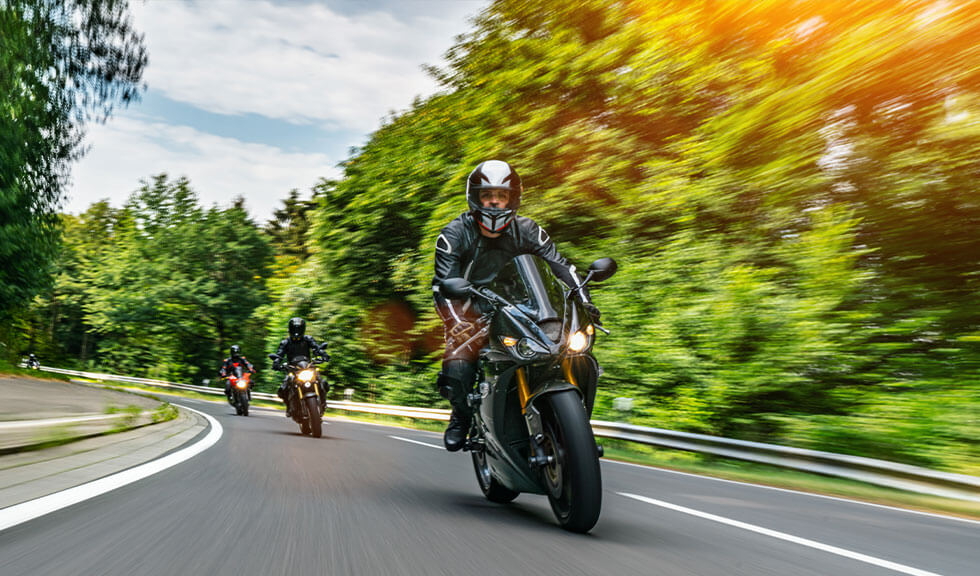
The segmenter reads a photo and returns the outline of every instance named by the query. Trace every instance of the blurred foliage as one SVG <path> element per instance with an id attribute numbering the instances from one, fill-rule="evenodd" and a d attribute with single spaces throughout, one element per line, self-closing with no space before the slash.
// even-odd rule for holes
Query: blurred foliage
<path id="1" fill-rule="evenodd" d="M 24 328 L 40 357 L 74 357 L 80 366 L 104 366 L 129 374 L 197 382 L 204 378 L 213 380 L 232 343 L 240 344 L 247 356 L 251 350 L 262 351 L 265 327 L 251 316 L 256 308 L 267 301 L 265 281 L 272 261 L 272 250 L 257 224 L 253 223 L 240 202 L 228 209 L 203 209 L 186 179 L 172 181 L 160 174 L 132 194 L 122 209 L 113 209 L 104 202 L 95 203 L 81 216 L 63 216 L 64 246 L 52 288 L 38 299 Z"/>
<path id="2" fill-rule="evenodd" d="M 140 81 L 147 58 L 142 36 L 130 27 L 126 0 L 0 0 L 0 322 L 6 324 L 51 278 L 50 264 L 57 252 L 58 211 L 63 195 L 70 163 L 81 155 L 84 124 L 89 121 L 104 121 L 117 103 L 126 104 L 140 96 Z M 10 331 L 0 327 L 0 336 Z"/>
<path id="3" fill-rule="evenodd" d="M 980 52 L 972 38 L 980 37 L 977 4 L 921 2 L 557 2 L 507 0 L 493 3 L 449 53 L 449 67 L 431 70 L 445 90 L 392 117 L 344 165 L 344 177 L 322 195 L 312 234 L 321 280 L 310 284 L 311 314 L 344 330 L 345 352 L 333 365 L 362 395 L 397 402 L 433 402 L 431 382 L 440 355 L 439 328 L 429 293 L 434 239 L 443 225 L 464 210 L 464 178 L 474 164 L 495 157 L 513 162 L 525 180 L 523 212 L 545 225 L 564 253 L 580 266 L 607 254 L 620 261 L 621 273 L 594 294 L 614 335 L 601 339 L 596 352 L 605 368 L 597 415 L 653 425 L 888 457 L 961 469 L 971 460 L 980 404 L 978 275 L 980 206 L 973 188 L 978 168 Z M 634 397 L 636 408 L 631 415 L 616 414 L 610 405 L 616 396 Z M 396 309 L 414 320 L 408 329 L 382 313 Z"/>
<path id="4" fill-rule="evenodd" d="M 443 90 L 394 115 L 342 164 L 343 178 L 318 183 L 309 202 L 292 193 L 266 229 L 267 240 L 239 241 L 257 251 L 276 249 L 270 269 L 250 268 L 258 280 L 230 307 L 202 278 L 207 267 L 194 265 L 204 236 L 209 257 L 222 245 L 210 229 L 232 216 L 219 211 L 206 218 L 181 196 L 181 185 L 156 180 L 118 214 L 100 204 L 66 227 L 66 263 L 100 261 L 59 279 L 62 291 L 35 309 L 38 326 L 46 326 L 55 305 L 64 307 L 56 324 L 74 337 L 71 353 L 117 369 L 152 365 L 172 376 L 190 372 L 246 325 L 272 352 L 292 315 L 308 319 L 308 333 L 329 345 L 334 396 L 350 386 L 359 400 L 428 405 L 442 402 L 432 386 L 442 351 L 441 326 L 432 308 L 430 286 L 435 238 L 443 226 L 465 209 L 465 176 L 479 162 L 493 157 L 510 161 L 525 179 L 523 213 L 540 222 L 579 268 L 602 255 L 617 258 L 621 272 L 592 294 L 613 334 L 599 339 L 595 353 L 604 367 L 595 416 L 650 425 L 881 457 L 977 474 L 980 405 L 980 202 L 975 190 L 980 164 L 980 10 L 976 2 L 888 1 L 805 1 L 499 0 L 483 12 L 449 52 L 447 68 L 431 69 Z M 147 242 L 141 230 L 165 213 L 178 220 L 161 224 L 159 242 Z M 102 212 L 111 216 L 112 226 L 81 233 Z M 613 410 L 616 396 L 636 400 L 628 415 Z M 158 186 L 166 202 L 185 207 L 156 214 Z M 263 387 L 277 384 L 277 375 L 264 373 Z"/>

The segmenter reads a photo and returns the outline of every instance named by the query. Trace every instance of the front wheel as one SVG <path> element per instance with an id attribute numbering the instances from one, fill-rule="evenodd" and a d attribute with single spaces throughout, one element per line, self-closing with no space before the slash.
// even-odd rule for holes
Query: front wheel
<path id="1" fill-rule="evenodd" d="M 472 453 L 472 459 L 479 486 L 487 499 L 493 502 L 500 503 L 508 503 L 515 499 L 520 493 L 504 486 L 492 476 L 484 450 L 474 450 Z"/>
<path id="2" fill-rule="evenodd" d="M 310 430 L 313 437 L 318 438 L 322 437 L 322 419 L 319 410 L 319 402 L 317 396 L 310 396 L 304 400 L 309 420 Z"/>
<path id="3" fill-rule="evenodd" d="M 561 526 L 567 530 L 580 533 L 588 532 L 597 522 L 601 507 L 601 474 L 595 440 L 581 400 L 575 391 L 570 390 L 547 395 L 544 399 L 544 409 L 542 415 L 544 434 L 542 445 L 546 455 L 552 457 L 552 462 L 542 467 L 541 471 L 552 509 Z"/>
<path id="4" fill-rule="evenodd" d="M 241 415 L 247 417 L 249 414 L 249 403 L 247 390 L 239 393 L 239 404 L 241 408 Z"/>

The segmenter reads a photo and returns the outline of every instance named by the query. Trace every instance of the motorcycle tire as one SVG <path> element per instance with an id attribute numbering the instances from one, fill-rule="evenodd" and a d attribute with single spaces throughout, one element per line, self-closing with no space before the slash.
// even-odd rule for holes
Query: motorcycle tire
<path id="1" fill-rule="evenodd" d="M 313 437 L 318 438 L 322 437 L 322 418 L 319 411 L 319 402 L 318 398 L 314 396 L 310 396 L 304 400 L 309 418 L 310 429 Z"/>
<path id="2" fill-rule="evenodd" d="M 544 399 L 542 414 L 544 432 L 543 447 L 547 456 L 553 456 L 553 462 L 540 468 L 552 509 L 561 527 L 571 532 L 586 533 L 596 524 L 600 513 L 602 494 L 601 473 L 595 440 L 580 397 L 575 391 L 570 390 L 547 395 Z"/>
<path id="3" fill-rule="evenodd" d="M 515 499 L 520 493 L 504 486 L 492 476 L 487 461 L 485 451 L 479 450 L 475 450 L 471 453 L 474 467 L 478 482 L 482 492 L 489 501 L 497 503 L 508 503 Z"/>
<path id="4" fill-rule="evenodd" d="M 249 402 L 247 394 L 243 393 L 239 399 L 239 404 L 241 408 L 241 415 L 247 417 L 249 414 Z"/>

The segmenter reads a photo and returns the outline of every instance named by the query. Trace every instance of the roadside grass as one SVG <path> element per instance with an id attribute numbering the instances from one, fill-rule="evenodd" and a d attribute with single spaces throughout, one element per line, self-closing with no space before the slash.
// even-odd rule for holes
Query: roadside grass
<path id="1" fill-rule="evenodd" d="M 110 404 L 105 410 L 105 413 L 109 415 L 119 414 L 123 416 L 118 420 L 116 425 L 112 427 L 111 431 L 114 432 L 125 430 L 133 427 L 144 410 L 138 405 L 131 404 L 124 407 L 118 407 Z"/>
<path id="2" fill-rule="evenodd" d="M 123 432 L 147 425 L 161 423 L 174 419 L 179 416 L 178 410 L 172 405 L 164 401 L 154 411 L 150 413 L 148 422 L 140 422 L 140 417 L 143 413 L 143 409 L 136 405 L 128 405 L 124 407 L 109 405 L 103 413 L 110 415 L 115 414 L 126 414 L 107 430 L 92 432 L 78 432 L 78 425 L 71 423 L 47 427 L 40 430 L 35 438 L 28 444 L 5 449 L 3 453 L 11 453 L 37 451 L 60 446 L 96 436 L 104 436 Z"/>
<path id="3" fill-rule="evenodd" d="M 154 424 L 160 423 L 176 419 L 179 415 L 177 408 L 168 402 L 165 402 L 155 410 L 151 415 L 151 419 Z"/>
<path id="4" fill-rule="evenodd" d="M 598 441 L 604 448 L 606 460 L 613 460 L 740 482 L 863 501 L 883 505 L 980 520 L 980 503 L 924 495 L 873 485 L 851 480 L 786 469 L 768 465 L 690 452 L 660 448 L 600 437 Z M 403 428 L 441 433 L 446 428 L 443 422 L 329 409 L 326 416 L 337 419 L 386 425 Z M 224 395 L 212 395 L 177 389 L 165 389 L 166 394 L 219 403 L 226 403 Z M 161 389 L 126 383 L 125 385 L 105 382 L 103 386 L 137 391 L 161 393 Z M 251 405 L 282 410 L 281 403 L 255 399 Z M 148 395 L 162 401 L 159 397 Z"/>

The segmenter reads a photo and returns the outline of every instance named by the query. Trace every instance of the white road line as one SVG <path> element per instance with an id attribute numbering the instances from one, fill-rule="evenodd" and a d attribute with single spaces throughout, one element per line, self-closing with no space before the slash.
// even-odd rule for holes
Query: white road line
<path id="1" fill-rule="evenodd" d="M 166 456 L 109 476 L 65 490 L 5 508 L 0 510 L 0 531 L 20 524 L 108 492 L 160 472 L 183 462 L 213 446 L 222 437 L 223 429 L 219 422 L 209 415 L 185 406 L 178 406 L 201 415 L 210 423 L 210 431 L 203 439 L 192 445 Z"/>
<path id="2" fill-rule="evenodd" d="M 446 450 L 443 446 L 436 445 L 410 439 L 392 435 L 388 437 L 398 440 L 411 443 L 429 447 L 434 448 L 441 450 Z"/>
<path id="3" fill-rule="evenodd" d="M 840 497 L 784 488 L 733 480 L 657 467 L 616 460 L 602 459 L 606 462 L 660 472 L 738 485 L 819 498 L 889 510 L 899 512 L 924 516 L 946 520 L 952 520 L 980 525 L 980 521 L 960 517 L 903 508 Z"/>
<path id="4" fill-rule="evenodd" d="M 760 534 L 863 562 L 913 576 L 941 576 L 935 573 L 923 570 L 822 543 L 716 515 L 654 499 L 629 493 L 617 492 L 622 496 L 679 512 Z"/>

